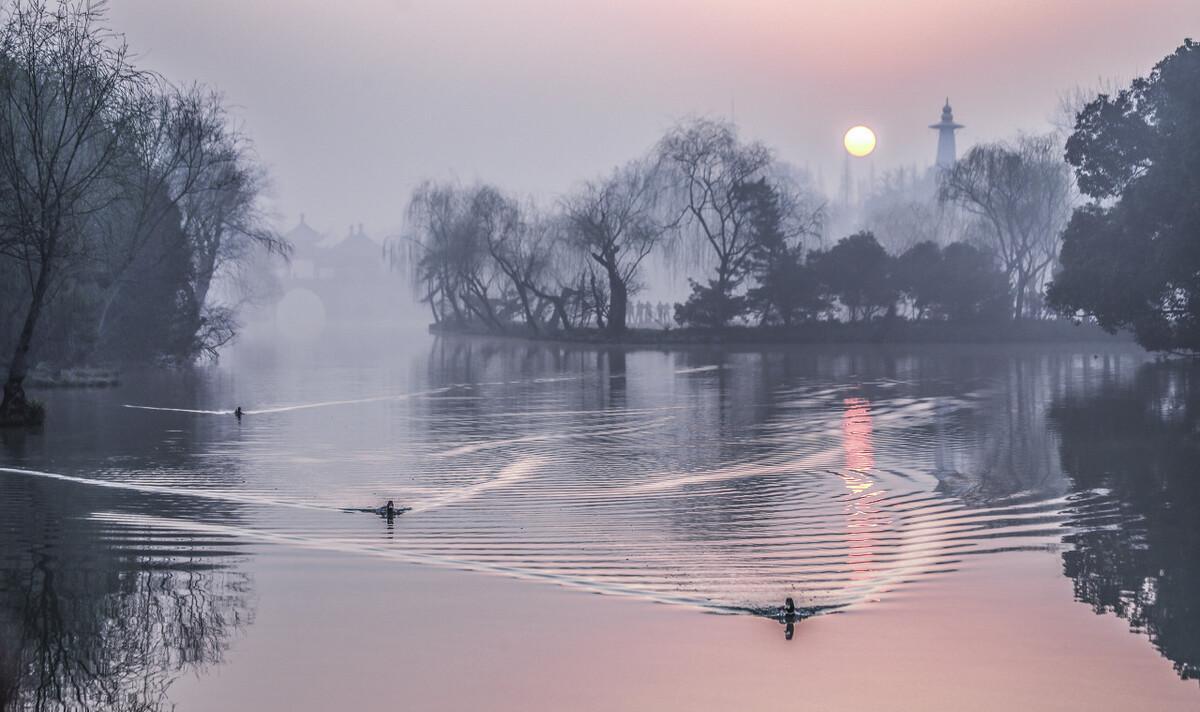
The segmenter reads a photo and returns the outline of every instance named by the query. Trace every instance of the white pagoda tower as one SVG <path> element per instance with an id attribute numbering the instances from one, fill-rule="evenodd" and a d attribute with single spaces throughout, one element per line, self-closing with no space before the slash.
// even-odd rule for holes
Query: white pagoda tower
<path id="1" fill-rule="evenodd" d="M 936 166 L 941 169 L 948 169 L 954 166 L 957 159 L 955 131 L 965 126 L 954 122 L 952 110 L 947 98 L 941 114 L 941 122 L 929 126 L 939 132 L 936 161 Z"/>

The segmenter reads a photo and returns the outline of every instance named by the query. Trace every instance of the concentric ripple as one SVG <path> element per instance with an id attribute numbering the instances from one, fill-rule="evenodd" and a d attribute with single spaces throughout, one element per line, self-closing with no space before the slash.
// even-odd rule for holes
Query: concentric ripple
<path id="1" fill-rule="evenodd" d="M 190 531 L 205 541 L 217 537 L 338 551 L 492 572 L 727 611 L 771 612 L 788 595 L 810 611 L 837 609 L 876 599 L 901 586 L 952 572 L 977 555 L 1010 549 L 1056 549 L 1067 529 L 1097 527 L 1122 514 L 1103 491 L 1072 493 L 1056 462 L 1041 403 L 1054 389 L 1003 368 L 966 373 L 933 369 L 920 360 L 884 369 L 843 360 L 805 362 L 782 373 L 768 355 L 746 353 L 707 363 L 683 354 L 645 353 L 522 366 L 516 378 L 508 362 L 464 372 L 438 368 L 398 392 L 302 399 L 280 387 L 271 400 L 290 405 L 245 409 L 251 417 L 238 424 L 222 409 L 149 404 L 135 409 L 107 405 L 124 419 L 121 426 L 160 434 L 149 451 L 82 452 L 75 466 L 56 471 L 53 462 L 26 462 L 0 470 L 0 475 L 53 478 L 82 487 L 126 489 L 149 501 L 124 507 L 109 497 L 89 515 L 106 527 L 159 532 L 175 541 Z M 412 509 L 392 522 L 343 509 L 376 505 L 388 498 Z M 206 500 L 196 516 L 156 512 L 154 497 Z M 237 516 L 213 518 L 213 506 L 222 503 Z"/>

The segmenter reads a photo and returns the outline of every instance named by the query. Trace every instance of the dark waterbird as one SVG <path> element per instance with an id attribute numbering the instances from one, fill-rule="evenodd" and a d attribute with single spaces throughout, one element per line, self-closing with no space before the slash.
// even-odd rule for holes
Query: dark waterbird
<path id="1" fill-rule="evenodd" d="M 785 625 L 785 639 L 791 641 L 794 635 L 794 626 L 797 619 L 796 611 L 794 601 L 791 597 L 786 597 L 781 613 L 781 620 Z"/>
<path id="2" fill-rule="evenodd" d="M 396 506 L 393 500 L 388 500 L 386 504 L 382 506 L 374 508 L 347 508 L 342 511 L 349 512 L 362 512 L 373 513 L 391 520 L 396 516 L 410 510 L 410 507 Z"/>

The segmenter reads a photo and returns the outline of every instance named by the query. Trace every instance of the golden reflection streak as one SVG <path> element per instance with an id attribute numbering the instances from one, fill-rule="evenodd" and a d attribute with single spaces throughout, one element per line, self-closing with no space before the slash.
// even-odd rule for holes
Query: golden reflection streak
<path id="1" fill-rule="evenodd" d="M 869 492 L 876 484 L 870 476 L 875 464 L 872 437 L 872 424 L 869 400 L 857 397 L 844 398 L 842 425 L 845 456 L 845 472 L 841 475 L 845 485 L 851 496 L 846 505 L 848 534 L 847 539 L 848 551 L 847 562 L 856 580 L 869 577 L 875 553 L 873 529 L 878 526 L 877 518 L 880 513 L 871 505 L 879 492 Z"/>

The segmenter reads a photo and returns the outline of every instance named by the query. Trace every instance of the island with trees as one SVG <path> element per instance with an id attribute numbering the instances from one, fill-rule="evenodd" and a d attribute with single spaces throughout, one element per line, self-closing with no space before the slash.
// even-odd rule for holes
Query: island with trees
<path id="1" fill-rule="evenodd" d="M 861 228 L 837 238 L 830 233 L 842 219 L 804 172 L 779 160 L 767 145 L 743 140 L 731 122 L 698 117 L 674 125 L 648 153 L 598 179 L 586 181 L 546 208 L 490 185 L 427 181 L 411 194 L 408 211 L 410 234 L 391 246 L 412 273 L 438 332 L 492 333 L 567 340 L 660 343 L 706 341 L 971 341 L 1096 339 L 1107 336 L 1089 317 L 1073 318 L 1045 297 L 1059 267 L 1060 246 L 1076 200 L 1075 180 L 1058 135 L 1028 136 L 974 146 L 952 168 L 933 168 L 923 177 L 890 176 L 869 200 Z M 689 295 L 671 307 L 669 320 L 631 319 L 631 303 L 665 268 L 688 270 Z"/>
<path id="2" fill-rule="evenodd" d="M 974 145 L 951 165 L 887 172 L 855 206 L 825 197 L 820 182 L 761 142 L 745 139 L 731 121 L 701 117 L 676 122 L 641 156 L 541 203 L 486 183 L 425 180 L 408 195 L 404 232 L 382 250 L 428 308 L 436 332 L 611 343 L 1003 342 L 1132 339 L 1153 352 L 1196 353 L 1200 343 L 1200 46 L 1188 40 L 1144 77 L 1117 91 L 1084 97 L 1069 108 L 1069 129 Z M 268 260 L 288 257 L 291 247 L 271 226 L 262 198 L 267 177 L 218 92 L 202 86 L 179 85 L 135 65 L 121 35 L 107 27 L 102 5 L 19 0 L 0 12 L 0 343 L 5 365 L 0 425 L 36 425 L 45 415 L 25 390 L 36 362 L 51 363 L 96 385 L 113 382 L 96 364 L 189 363 L 215 353 L 238 333 L 238 307 L 272 285 Z M 662 302 L 662 280 L 674 281 L 671 303 Z"/>

